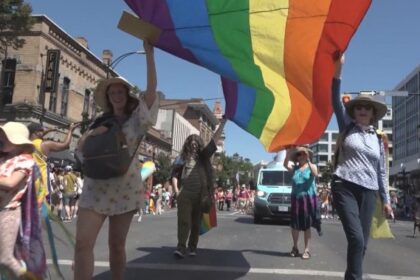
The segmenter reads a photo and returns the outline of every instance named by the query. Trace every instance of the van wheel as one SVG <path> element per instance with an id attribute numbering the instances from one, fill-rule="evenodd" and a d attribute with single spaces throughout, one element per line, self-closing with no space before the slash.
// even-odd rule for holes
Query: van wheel
<path id="1" fill-rule="evenodd" d="M 261 224 L 263 222 L 263 218 L 260 216 L 254 213 L 254 224 Z"/>

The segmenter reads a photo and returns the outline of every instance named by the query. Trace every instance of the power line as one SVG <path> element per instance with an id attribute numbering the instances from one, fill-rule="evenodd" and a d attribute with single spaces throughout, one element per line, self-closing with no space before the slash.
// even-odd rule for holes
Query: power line
<path id="1" fill-rule="evenodd" d="M 192 103 L 195 101 L 190 99 L 191 100 L 185 100 L 171 103 L 160 105 L 160 108 L 165 107 L 171 106 L 174 105 L 183 104 Z M 196 101 L 205 101 L 218 100 L 224 98 L 222 97 L 217 97 L 215 98 L 199 99 Z"/>

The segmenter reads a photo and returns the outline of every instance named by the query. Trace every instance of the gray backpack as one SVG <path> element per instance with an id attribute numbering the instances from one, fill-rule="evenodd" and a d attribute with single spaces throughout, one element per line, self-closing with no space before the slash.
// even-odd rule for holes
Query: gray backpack
<path id="1" fill-rule="evenodd" d="M 121 126 L 115 118 L 108 118 L 95 126 L 105 126 L 109 129 L 104 133 L 99 135 L 89 136 L 86 138 L 82 149 L 83 156 L 84 158 L 82 166 L 82 170 L 85 176 L 95 179 L 106 179 L 123 176 L 128 170 L 136 152 L 132 155 L 130 155 L 125 137 L 122 131 Z"/>

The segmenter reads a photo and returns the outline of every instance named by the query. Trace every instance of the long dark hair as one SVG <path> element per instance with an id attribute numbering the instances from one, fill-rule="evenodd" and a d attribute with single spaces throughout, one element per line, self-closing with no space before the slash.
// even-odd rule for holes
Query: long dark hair
<path id="1" fill-rule="evenodd" d="M 181 153 L 181 158 L 184 162 L 189 159 L 192 155 L 193 154 L 192 145 L 192 141 L 196 141 L 198 145 L 198 149 L 197 153 L 199 154 L 203 151 L 204 147 L 204 142 L 200 136 L 195 134 L 191 134 L 193 135 L 188 136 L 184 143 Z M 206 181 L 207 185 L 207 189 L 210 193 L 213 189 L 213 168 L 210 161 L 210 158 L 206 158 L 200 157 L 198 160 L 201 162 L 204 167 L 206 173 L 207 179 Z"/>
<path id="2" fill-rule="evenodd" d="M 204 143 L 202 139 L 199 135 L 195 134 L 191 134 L 193 135 L 188 136 L 184 143 L 181 153 L 181 157 L 184 161 L 191 157 L 193 152 L 192 147 L 192 142 L 195 141 L 198 145 L 198 153 L 199 153 L 203 150 L 204 146 Z"/>

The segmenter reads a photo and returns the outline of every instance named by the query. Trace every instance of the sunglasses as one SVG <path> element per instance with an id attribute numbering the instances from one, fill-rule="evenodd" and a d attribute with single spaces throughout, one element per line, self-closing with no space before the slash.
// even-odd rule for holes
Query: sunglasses
<path id="1" fill-rule="evenodd" d="M 297 157 L 301 156 L 306 154 L 303 152 L 297 152 L 296 154 L 296 158 Z"/>
<path id="2" fill-rule="evenodd" d="M 373 109 L 373 106 L 370 104 L 358 104 L 353 107 L 357 110 L 361 110 L 364 109 L 369 111 Z"/>

